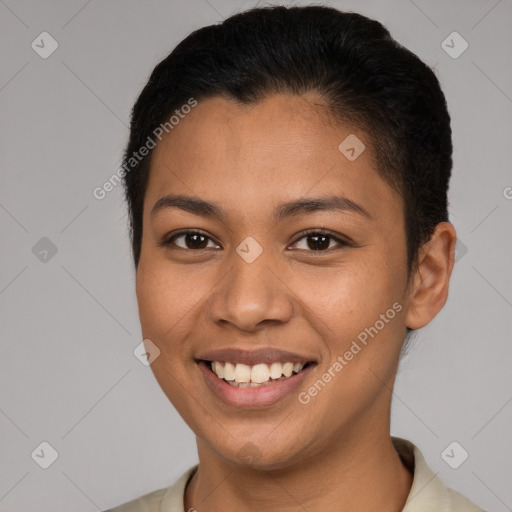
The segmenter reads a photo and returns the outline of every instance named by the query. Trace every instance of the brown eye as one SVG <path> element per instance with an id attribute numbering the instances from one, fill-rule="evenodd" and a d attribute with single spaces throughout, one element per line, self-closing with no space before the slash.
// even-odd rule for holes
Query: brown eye
<path id="1" fill-rule="evenodd" d="M 302 247 L 298 247 L 299 250 L 313 251 L 320 252 L 325 252 L 333 247 L 331 244 L 332 241 L 336 242 L 335 246 L 342 247 L 348 246 L 349 244 L 341 239 L 329 233 L 321 231 L 311 231 L 307 233 L 303 233 L 303 236 L 296 241 L 293 245 L 296 245 L 303 240 L 306 240 Z"/>
<path id="2" fill-rule="evenodd" d="M 168 246 L 176 246 L 182 249 L 189 250 L 200 250 L 209 248 L 208 245 L 209 241 L 213 243 L 213 241 L 207 236 L 200 232 L 196 231 L 183 231 L 176 234 L 170 238 L 165 241 L 163 245 Z M 183 240 L 179 243 L 176 242 L 181 239 Z M 214 243 L 214 247 L 217 247 Z"/>

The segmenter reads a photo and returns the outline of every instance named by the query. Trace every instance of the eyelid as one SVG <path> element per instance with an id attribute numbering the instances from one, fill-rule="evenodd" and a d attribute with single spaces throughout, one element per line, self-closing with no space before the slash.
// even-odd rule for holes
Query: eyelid
<path id="1" fill-rule="evenodd" d="M 221 245 L 213 239 L 210 235 L 200 229 L 192 228 L 189 229 L 183 230 L 171 234 L 164 237 L 158 244 L 158 245 L 162 247 L 171 246 L 178 249 L 189 251 L 199 252 L 206 249 L 185 249 L 174 244 L 173 241 L 181 236 L 189 234 L 197 234 L 203 236 L 217 245 Z"/>
<path id="2" fill-rule="evenodd" d="M 353 243 L 347 236 L 337 235 L 327 229 L 319 228 L 311 228 L 303 231 L 297 234 L 297 238 L 294 243 L 294 244 L 303 238 L 309 235 L 321 235 L 328 236 L 335 240 L 341 244 L 346 245 L 352 245 Z"/>
<path id="3" fill-rule="evenodd" d="M 349 238 L 334 234 L 328 230 L 321 228 L 310 228 L 299 233 L 293 243 L 289 245 L 294 245 L 303 238 L 307 237 L 308 235 L 312 235 L 317 234 L 327 236 L 334 240 L 338 243 L 338 247 L 355 247 L 355 245 Z M 337 248 L 335 247 L 329 249 L 321 251 L 315 251 L 311 250 L 305 252 L 310 252 L 316 254 L 324 253 L 328 253 Z"/>

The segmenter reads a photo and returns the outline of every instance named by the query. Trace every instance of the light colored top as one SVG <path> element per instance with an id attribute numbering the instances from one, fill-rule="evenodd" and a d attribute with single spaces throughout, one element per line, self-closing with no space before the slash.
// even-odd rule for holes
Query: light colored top
<path id="1" fill-rule="evenodd" d="M 403 512 L 485 512 L 461 494 L 445 486 L 432 470 L 428 467 L 420 450 L 412 442 L 392 436 L 393 443 L 403 462 L 414 474 L 412 484 Z M 187 484 L 199 466 L 195 465 L 182 474 L 176 482 L 169 487 L 154 491 L 105 512 L 186 512 L 184 508 L 184 492 Z"/>

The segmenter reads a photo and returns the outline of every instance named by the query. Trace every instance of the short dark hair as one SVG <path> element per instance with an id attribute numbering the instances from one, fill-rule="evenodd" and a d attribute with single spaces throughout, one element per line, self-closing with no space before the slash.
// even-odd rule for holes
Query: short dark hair
<path id="1" fill-rule="evenodd" d="M 445 98 L 434 72 L 413 53 L 394 40 L 383 24 L 359 14 L 322 6 L 287 7 L 273 6 L 253 9 L 233 15 L 221 23 L 200 28 L 182 40 L 172 52 L 156 66 L 132 109 L 130 135 L 124 155 L 124 168 L 134 153 L 144 146 L 157 127 L 168 120 L 173 111 L 194 98 L 198 100 L 219 96 L 235 100 L 244 104 L 253 103 L 277 93 L 296 94 L 315 92 L 324 100 L 328 112 L 340 123 L 362 129 L 368 136 L 377 171 L 403 198 L 406 229 L 408 272 L 415 265 L 419 247 L 429 239 L 438 223 L 448 220 L 447 195 L 452 165 L 452 148 L 450 119 Z M 137 269 L 141 250 L 143 205 L 150 170 L 151 152 L 124 175 L 125 194 L 129 210 L 130 233 L 134 262 Z"/>

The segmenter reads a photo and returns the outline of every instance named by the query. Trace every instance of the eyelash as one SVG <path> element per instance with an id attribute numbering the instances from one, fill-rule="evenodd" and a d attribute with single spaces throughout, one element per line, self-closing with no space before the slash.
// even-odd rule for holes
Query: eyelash
<path id="1" fill-rule="evenodd" d="M 355 244 L 336 236 L 330 232 L 320 228 L 314 229 L 306 230 L 298 234 L 298 238 L 291 244 L 292 246 L 304 238 L 314 235 L 321 235 L 326 236 L 340 244 L 338 246 L 316 251 L 305 249 L 301 249 L 299 250 L 315 254 L 324 253 L 329 253 L 333 250 L 338 250 L 345 247 L 355 247 Z M 200 230 L 190 229 L 191 230 L 186 230 L 176 233 L 170 237 L 164 239 L 159 245 L 162 246 L 180 250 L 198 252 L 206 250 L 208 248 L 198 249 L 192 249 L 176 246 L 173 242 L 178 238 L 184 235 L 191 234 L 198 234 L 209 240 L 213 241 L 215 243 L 206 233 Z"/>

